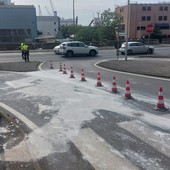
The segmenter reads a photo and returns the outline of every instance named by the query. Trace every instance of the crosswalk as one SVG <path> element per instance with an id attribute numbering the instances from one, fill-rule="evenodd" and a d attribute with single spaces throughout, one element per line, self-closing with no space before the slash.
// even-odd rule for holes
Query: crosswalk
<path id="1" fill-rule="evenodd" d="M 111 146 L 103 139 L 92 130 L 89 128 L 84 128 L 86 129 L 81 129 L 79 135 L 71 141 L 75 144 L 75 145 L 81 152 L 83 155 L 85 159 L 87 159 L 96 170 L 111 170 L 115 169 L 124 170 L 138 170 L 139 168 L 134 165 L 127 159 L 118 151 Z"/>
<path id="2" fill-rule="evenodd" d="M 71 139 L 73 143 L 83 155 L 83 158 L 90 162 L 91 165 L 97 170 L 135 170 L 139 169 L 154 170 L 170 170 L 170 133 L 163 132 L 159 129 L 150 126 L 145 123 L 138 120 L 123 121 L 115 123 L 115 126 L 116 130 L 112 129 L 108 132 L 106 125 L 108 123 L 108 127 L 110 127 L 110 122 L 104 122 L 100 123 L 100 130 L 97 130 L 99 127 L 98 123 L 94 126 L 95 121 L 90 123 L 88 127 L 84 128 L 79 131 L 79 135 Z M 109 135 L 103 134 L 101 127 L 103 126 L 105 133 L 111 134 Z"/>

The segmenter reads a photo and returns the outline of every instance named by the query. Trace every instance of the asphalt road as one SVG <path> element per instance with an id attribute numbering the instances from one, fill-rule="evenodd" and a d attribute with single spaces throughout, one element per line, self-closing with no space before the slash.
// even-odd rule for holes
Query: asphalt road
<path id="1" fill-rule="evenodd" d="M 101 109 L 97 108 L 93 113 L 96 117 L 90 121 L 84 121 L 80 130 L 80 137 L 78 134 L 77 138 L 68 141 L 67 146 L 67 152 L 55 152 L 47 156 L 33 162 L 2 161 L 1 164 L 4 169 L 22 169 L 27 170 L 37 169 L 48 170 L 63 169 L 76 170 L 83 169 L 87 170 L 96 169 L 104 169 L 99 166 L 101 165 L 107 169 L 112 169 L 114 164 L 114 169 L 123 169 L 123 163 L 125 163 L 127 169 L 144 169 L 148 170 L 162 169 L 169 170 L 170 164 L 169 147 L 169 129 L 159 129 L 156 125 L 154 126 L 141 120 L 142 112 L 140 113 L 135 112 L 133 117 L 118 113 L 108 109 Z M 119 95 L 124 94 L 125 82 L 128 78 L 131 83 L 133 100 L 129 101 L 124 100 L 123 105 L 132 106 L 142 111 L 149 111 L 149 115 L 153 115 L 157 116 L 158 112 L 153 110 L 152 102 L 148 104 L 148 101 L 157 98 L 157 89 L 161 85 L 169 87 L 169 80 L 160 79 L 135 76 L 122 73 L 106 71 L 99 68 L 94 67 L 95 63 L 101 60 L 111 59 L 114 55 L 114 51 L 103 51 L 98 57 L 74 57 L 70 59 L 64 57 L 56 56 L 51 53 L 41 53 L 32 54 L 36 62 L 39 57 L 39 60 L 43 61 L 47 58 L 49 59 L 42 66 L 42 77 L 35 76 L 32 80 L 28 75 L 20 74 L 13 72 L 1 72 L 1 79 L 0 98 L 2 102 L 13 108 L 34 123 L 35 126 L 39 128 L 48 127 L 48 125 L 55 115 L 58 115 L 59 111 L 60 110 L 47 108 L 40 114 L 38 108 L 38 104 L 52 106 L 54 97 L 43 95 L 42 97 L 41 94 L 46 94 L 52 87 L 57 90 L 56 88 L 58 83 L 56 78 L 53 77 L 53 72 L 58 72 L 60 63 L 66 64 L 67 68 L 68 74 L 72 65 L 77 76 L 83 67 L 88 81 L 89 78 L 97 79 L 97 72 L 100 71 L 102 77 L 103 91 L 109 92 L 107 90 L 111 86 L 113 74 L 115 75 L 119 89 Z M 44 133 L 48 133 L 48 136 L 44 136 L 39 140 L 48 139 L 55 149 L 62 148 L 62 144 L 58 145 L 52 141 L 53 137 L 57 143 L 56 133 L 52 134 L 49 128 L 44 129 Z M 65 132 L 77 130 L 70 127 L 68 122 L 59 117 L 58 122 L 60 122 Z M 163 149 L 157 144 L 158 138 L 158 133 L 161 134 L 161 142 L 165 141 L 163 135 L 165 135 L 167 144 Z M 74 88 L 74 92 L 78 95 L 82 93 L 81 89 L 76 85 Z M 112 148 L 111 153 L 116 155 L 116 158 L 108 154 L 111 152 L 106 152 L 108 148 Z M 17 58 L 19 54 L 15 54 L 12 58 L 22 62 L 25 64 L 22 60 Z M 28 96 L 31 90 L 40 96 Z M 50 69 L 51 59 L 54 69 L 54 70 L 46 74 Z M 161 117 L 167 117 L 169 120 L 169 112 L 163 113 Z M 50 82 L 54 79 L 53 84 L 45 83 L 44 79 L 46 79 Z M 25 129 L 28 134 L 32 132 L 32 130 L 28 128 Z M 86 91 L 88 97 L 94 93 Z M 60 132 L 59 137 L 64 139 L 64 135 Z M 60 102 L 55 105 L 56 107 L 62 104 Z M 7 88 L 7 81 L 11 88 Z M 120 160 L 117 160 L 117 155 L 119 155 Z M 167 89 L 166 97 L 168 98 L 168 91 Z M 41 88 L 36 88 L 42 84 Z M 94 100 L 99 100 L 95 96 Z M 94 159 L 90 159 L 92 154 Z M 42 142 L 37 140 L 38 144 Z M 56 93 L 55 89 L 52 93 Z M 108 100 L 110 96 L 108 92 Z M 39 130 L 37 136 L 41 132 Z M 93 149 L 94 145 L 97 149 Z M 119 162 L 123 162 L 120 164 L 116 164 Z"/>

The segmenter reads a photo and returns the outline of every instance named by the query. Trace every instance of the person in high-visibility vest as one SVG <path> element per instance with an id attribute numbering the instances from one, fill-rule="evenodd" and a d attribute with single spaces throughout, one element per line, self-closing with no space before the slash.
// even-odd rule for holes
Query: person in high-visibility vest
<path id="1" fill-rule="evenodd" d="M 21 43 L 20 46 L 21 54 L 23 60 L 24 58 L 24 53 L 23 49 L 24 43 Z"/>
<path id="2" fill-rule="evenodd" d="M 25 43 L 23 47 L 24 55 L 25 62 L 29 62 L 29 46 L 26 44 Z"/>

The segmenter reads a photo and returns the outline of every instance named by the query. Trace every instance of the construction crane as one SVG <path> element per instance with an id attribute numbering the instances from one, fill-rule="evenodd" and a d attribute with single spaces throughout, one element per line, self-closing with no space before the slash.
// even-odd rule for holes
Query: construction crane
<path id="1" fill-rule="evenodd" d="M 38 6 L 39 10 L 39 16 L 42 16 L 41 8 L 39 4 Z"/>
<path id="2" fill-rule="evenodd" d="M 46 9 L 48 14 L 50 15 L 48 16 L 52 16 L 52 15 L 49 11 L 46 5 L 45 7 Z"/>
<path id="3" fill-rule="evenodd" d="M 55 12 L 54 7 L 52 0 L 50 0 L 50 3 L 53 15 L 54 15 L 54 10 Z"/>

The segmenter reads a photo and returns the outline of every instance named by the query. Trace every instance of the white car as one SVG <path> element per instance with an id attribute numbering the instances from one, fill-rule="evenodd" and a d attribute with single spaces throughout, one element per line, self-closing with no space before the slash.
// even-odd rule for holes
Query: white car
<path id="1" fill-rule="evenodd" d="M 143 54 L 141 53 L 148 54 L 146 53 L 150 54 L 154 53 L 154 48 L 153 46 L 149 46 L 139 42 L 128 42 L 127 50 L 127 54 L 129 55 L 134 54 Z M 121 46 L 121 48 L 119 48 L 119 52 L 121 52 L 121 54 L 125 54 L 126 48 L 126 42 L 124 42 Z"/>
<path id="2" fill-rule="evenodd" d="M 53 50 L 55 54 L 60 54 L 60 50 L 61 44 L 57 46 L 55 46 Z"/>
<path id="3" fill-rule="evenodd" d="M 94 55 L 98 54 L 98 47 L 93 46 L 89 46 L 83 43 L 84 42 L 76 41 L 72 41 L 70 42 L 65 42 L 61 44 L 60 50 L 61 54 L 65 54 L 63 55 L 70 57 L 76 55 L 85 55 L 96 56 Z"/>

